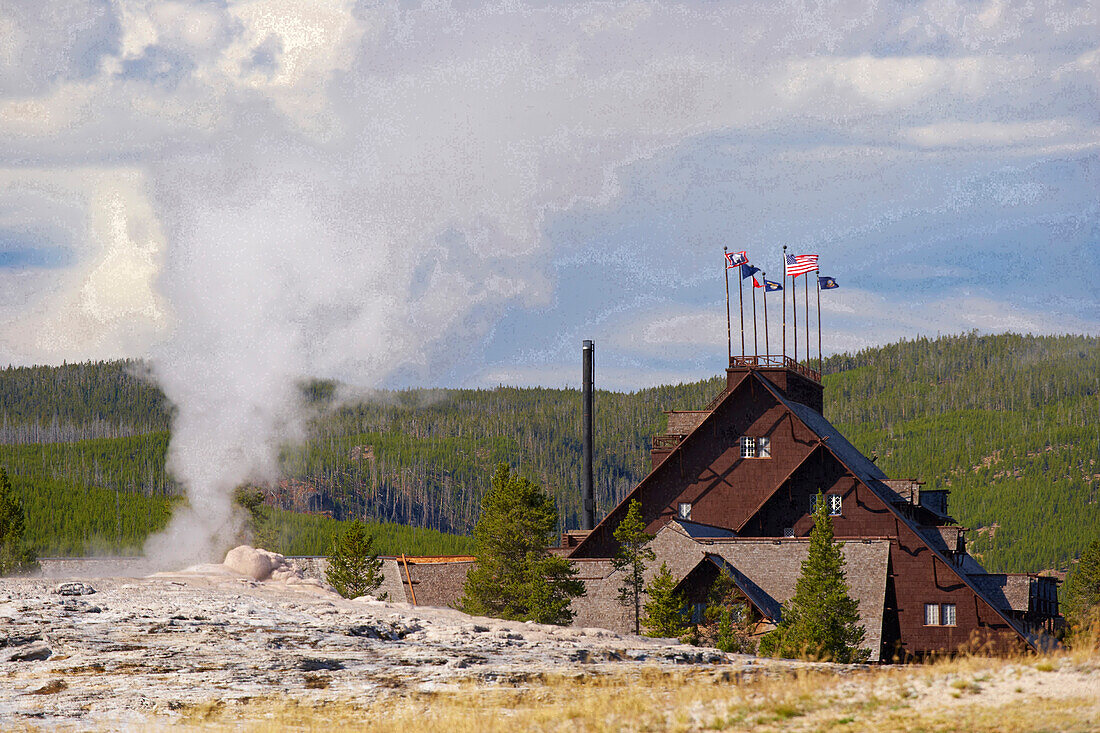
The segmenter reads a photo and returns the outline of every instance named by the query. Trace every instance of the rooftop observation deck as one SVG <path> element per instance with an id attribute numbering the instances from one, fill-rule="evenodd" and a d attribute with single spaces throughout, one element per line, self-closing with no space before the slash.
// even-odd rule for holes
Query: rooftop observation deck
<path id="1" fill-rule="evenodd" d="M 759 369 L 784 369 L 792 371 L 819 384 L 821 383 L 821 373 L 787 356 L 773 355 L 746 355 L 744 356 L 730 356 L 730 369 L 754 368 Z"/>
<path id="2" fill-rule="evenodd" d="M 727 373 L 727 387 L 703 408 L 702 412 L 709 412 L 715 408 L 735 382 L 735 374 L 741 370 L 757 370 L 767 373 L 769 380 L 778 386 L 794 399 L 811 405 L 820 412 L 822 405 L 821 391 L 822 387 L 820 372 L 787 356 L 779 355 L 745 355 L 730 357 Z M 805 381 L 802 388 L 793 390 L 789 389 L 791 381 L 797 382 L 801 379 Z M 787 373 L 796 375 L 793 380 L 787 377 Z M 805 395 L 807 389 L 816 395 Z"/>
<path id="3" fill-rule="evenodd" d="M 759 371 L 761 377 L 767 380 L 789 399 L 803 404 L 820 413 L 823 407 L 823 389 L 820 372 L 787 356 L 779 355 L 730 356 L 726 387 L 702 410 L 682 410 L 666 411 L 667 425 L 665 434 L 654 436 L 651 449 L 654 467 L 711 414 L 741 379 L 745 370 Z"/>

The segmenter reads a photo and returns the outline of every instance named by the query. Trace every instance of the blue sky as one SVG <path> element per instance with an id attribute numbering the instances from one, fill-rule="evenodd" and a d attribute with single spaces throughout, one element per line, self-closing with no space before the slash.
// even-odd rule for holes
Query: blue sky
<path id="1" fill-rule="evenodd" d="M 300 375 L 334 376 L 362 388 L 402 385 L 578 384 L 580 340 L 596 339 L 600 385 L 626 389 L 708 376 L 721 370 L 726 339 L 721 248 L 742 249 L 774 278 L 784 243 L 794 253 L 815 253 L 842 288 L 823 294 L 825 352 L 854 350 L 907 337 L 965 330 L 1100 333 L 1100 10 L 1095 3 L 921 2 L 882 5 L 683 3 L 410 4 L 254 0 L 247 2 L 9 2 L 0 26 L 0 301 L 0 363 L 50 363 L 91 358 L 146 357 L 177 402 L 236 398 L 241 404 L 280 403 Z M 778 344 L 779 299 L 769 299 L 772 349 Z"/>

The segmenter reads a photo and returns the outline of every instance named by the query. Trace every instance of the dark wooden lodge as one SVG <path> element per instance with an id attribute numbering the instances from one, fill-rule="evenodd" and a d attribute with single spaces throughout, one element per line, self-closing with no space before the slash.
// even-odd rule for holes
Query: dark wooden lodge
<path id="1" fill-rule="evenodd" d="M 653 438 L 651 473 L 589 532 L 570 532 L 562 539 L 570 556 L 583 564 L 612 556 L 617 549 L 613 535 L 631 500 L 639 500 L 650 533 L 658 533 L 656 566 L 666 560 L 695 596 L 722 568 L 733 575 L 749 606 L 762 621 L 778 621 L 782 602 L 790 597 L 812 524 L 812 505 L 820 491 L 828 505 L 837 539 L 846 543 L 848 581 L 859 604 L 872 659 L 885 660 L 979 648 L 995 651 L 1046 645 L 1058 616 L 1055 579 L 1033 575 L 988 574 L 966 551 L 965 532 L 948 514 L 946 491 L 926 491 L 919 481 L 892 479 L 854 447 L 823 417 L 823 389 L 819 374 L 787 357 L 731 357 L 725 390 L 704 410 L 668 413 L 668 433 Z M 578 599 L 578 613 L 586 623 L 616 627 L 615 613 L 591 587 L 589 599 Z"/>

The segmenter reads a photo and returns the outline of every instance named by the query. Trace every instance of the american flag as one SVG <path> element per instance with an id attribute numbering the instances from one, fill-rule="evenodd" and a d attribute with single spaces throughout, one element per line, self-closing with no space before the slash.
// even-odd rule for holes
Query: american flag
<path id="1" fill-rule="evenodd" d="M 786 262 L 787 266 L 786 275 L 793 277 L 818 269 L 818 255 L 786 255 Z"/>

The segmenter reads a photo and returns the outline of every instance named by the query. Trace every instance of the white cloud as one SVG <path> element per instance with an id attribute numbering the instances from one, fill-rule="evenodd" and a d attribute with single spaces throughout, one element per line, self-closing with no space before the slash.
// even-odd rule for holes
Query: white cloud
<path id="1" fill-rule="evenodd" d="M 1038 334 L 1084 333 L 1100 334 L 1100 322 L 1086 320 L 1065 312 L 1027 308 L 979 294 L 967 293 L 941 295 L 921 300 L 910 298 L 898 300 L 858 288 L 844 286 L 822 294 L 822 349 L 825 354 L 853 351 L 920 335 L 956 334 L 976 330 L 983 333 L 1011 332 Z M 665 307 L 639 312 L 610 326 L 609 348 L 626 352 L 635 357 L 690 363 L 702 359 L 719 370 L 726 341 L 725 316 L 720 306 L 690 310 L 682 309 L 670 314 Z M 751 306 L 746 306 L 745 319 L 746 353 L 765 353 L 763 310 L 758 298 L 756 329 L 757 345 L 753 343 L 753 319 Z M 768 324 L 771 353 L 781 353 L 783 313 L 781 300 L 771 298 Z M 810 353 L 817 357 L 817 304 L 810 294 L 809 325 Z M 806 343 L 806 311 L 799 284 L 798 329 L 799 353 L 804 355 Z M 630 388 L 653 385 L 651 372 L 642 368 L 632 382 L 626 369 L 618 381 Z M 732 304 L 732 351 L 740 354 L 740 316 L 736 299 Z M 787 303 L 787 354 L 794 353 L 794 317 Z"/>
<path id="2" fill-rule="evenodd" d="M 971 148 L 1011 146 L 1025 144 L 1047 143 L 1068 139 L 1095 145 L 1100 143 L 1100 131 L 1087 128 L 1075 120 L 1058 119 L 1008 123 L 992 122 L 944 122 L 901 130 L 902 139 L 923 147 L 942 147 L 946 146 Z"/>
<path id="3" fill-rule="evenodd" d="M 919 335 L 930 336 L 959 333 L 974 330 L 984 333 L 1014 332 L 1035 334 L 1100 333 L 1100 322 L 1091 321 L 1052 309 L 1038 310 L 991 298 L 987 295 L 966 293 L 950 294 L 921 300 L 911 299 L 898 303 L 881 295 L 857 289 L 842 289 L 829 293 L 830 297 L 822 300 L 823 320 L 826 330 L 824 345 L 826 352 L 852 351 Z"/>
<path id="4" fill-rule="evenodd" d="M 981 9 L 935 1 L 907 7 L 759 7 L 718 4 L 586 3 L 540 6 L 253 1 L 224 5 L 165 2 L 77 3 L 72 14 L 23 13 L 0 24 L 0 49 L 13 50 L 0 76 L 0 159 L 17 189 L 69 178 L 65 245 L 76 254 L 66 268 L 1 272 L 0 277 L 31 304 L 0 295 L 0 344 L 14 361 L 153 353 L 161 383 L 180 408 L 171 457 L 197 508 L 215 516 L 228 512 L 228 488 L 246 477 L 271 476 L 279 442 L 301 431 L 294 385 L 306 375 L 339 377 L 369 388 L 396 375 L 428 381 L 470 361 L 464 374 L 523 379 L 523 370 L 485 370 L 470 354 L 508 308 L 557 307 L 560 292 L 591 298 L 554 279 L 555 242 L 547 233 L 574 211 L 612 210 L 632 195 L 623 174 L 702 142 L 762 147 L 751 163 L 711 171 L 703 159 L 683 172 L 686 182 L 742 180 L 745 197 L 722 205 L 765 213 L 771 243 L 800 231 L 806 244 L 956 206 L 908 185 L 907 167 L 946 146 L 977 156 L 997 154 L 988 139 L 1082 149 L 1096 141 L 1095 101 L 1080 101 L 1081 90 L 1095 89 L 1095 10 L 989 3 Z M 722 346 L 722 321 L 652 273 L 632 281 L 639 290 L 592 319 L 623 324 L 622 346 L 666 360 Z M 930 311 L 892 323 L 897 305 L 886 301 L 847 331 L 854 339 L 916 326 Z M 1022 325 L 1032 321 L 976 302 L 937 307 L 962 309 L 941 322 Z M 649 247 L 650 224 L 682 234 L 680 213 L 641 207 L 637 248 Z M 1004 185 L 1003 206 L 1029 206 L 1066 193 Z M 885 182 L 855 218 L 849 192 L 878 177 Z M 695 241 L 651 258 L 673 269 L 707 243 Z M 553 337 L 534 328 L 519 335 L 529 356 Z M 621 304 L 646 300 L 651 316 Z M 641 372 L 676 373 L 641 362 Z M 683 273 L 682 290 L 701 279 Z M 604 246 L 601 231 L 584 246 Z"/>
<path id="5" fill-rule="evenodd" d="M 0 281 L 6 281 L 20 296 L 0 305 L 0 343 L 8 353 L 21 355 L 23 360 L 47 362 L 61 359 L 116 358 L 145 352 L 152 341 L 163 335 L 166 324 L 166 303 L 154 289 L 164 247 L 157 217 L 144 194 L 144 175 L 140 170 L 94 169 L 25 173 L 11 170 L 0 171 L 0 203 L 42 207 L 36 214 L 63 226 L 44 235 L 42 246 L 58 249 L 76 264 L 17 274 L 0 270 Z M 12 230 L 28 222 L 10 218 L 0 224 Z M 41 203 L 26 198 L 33 192 Z"/>

